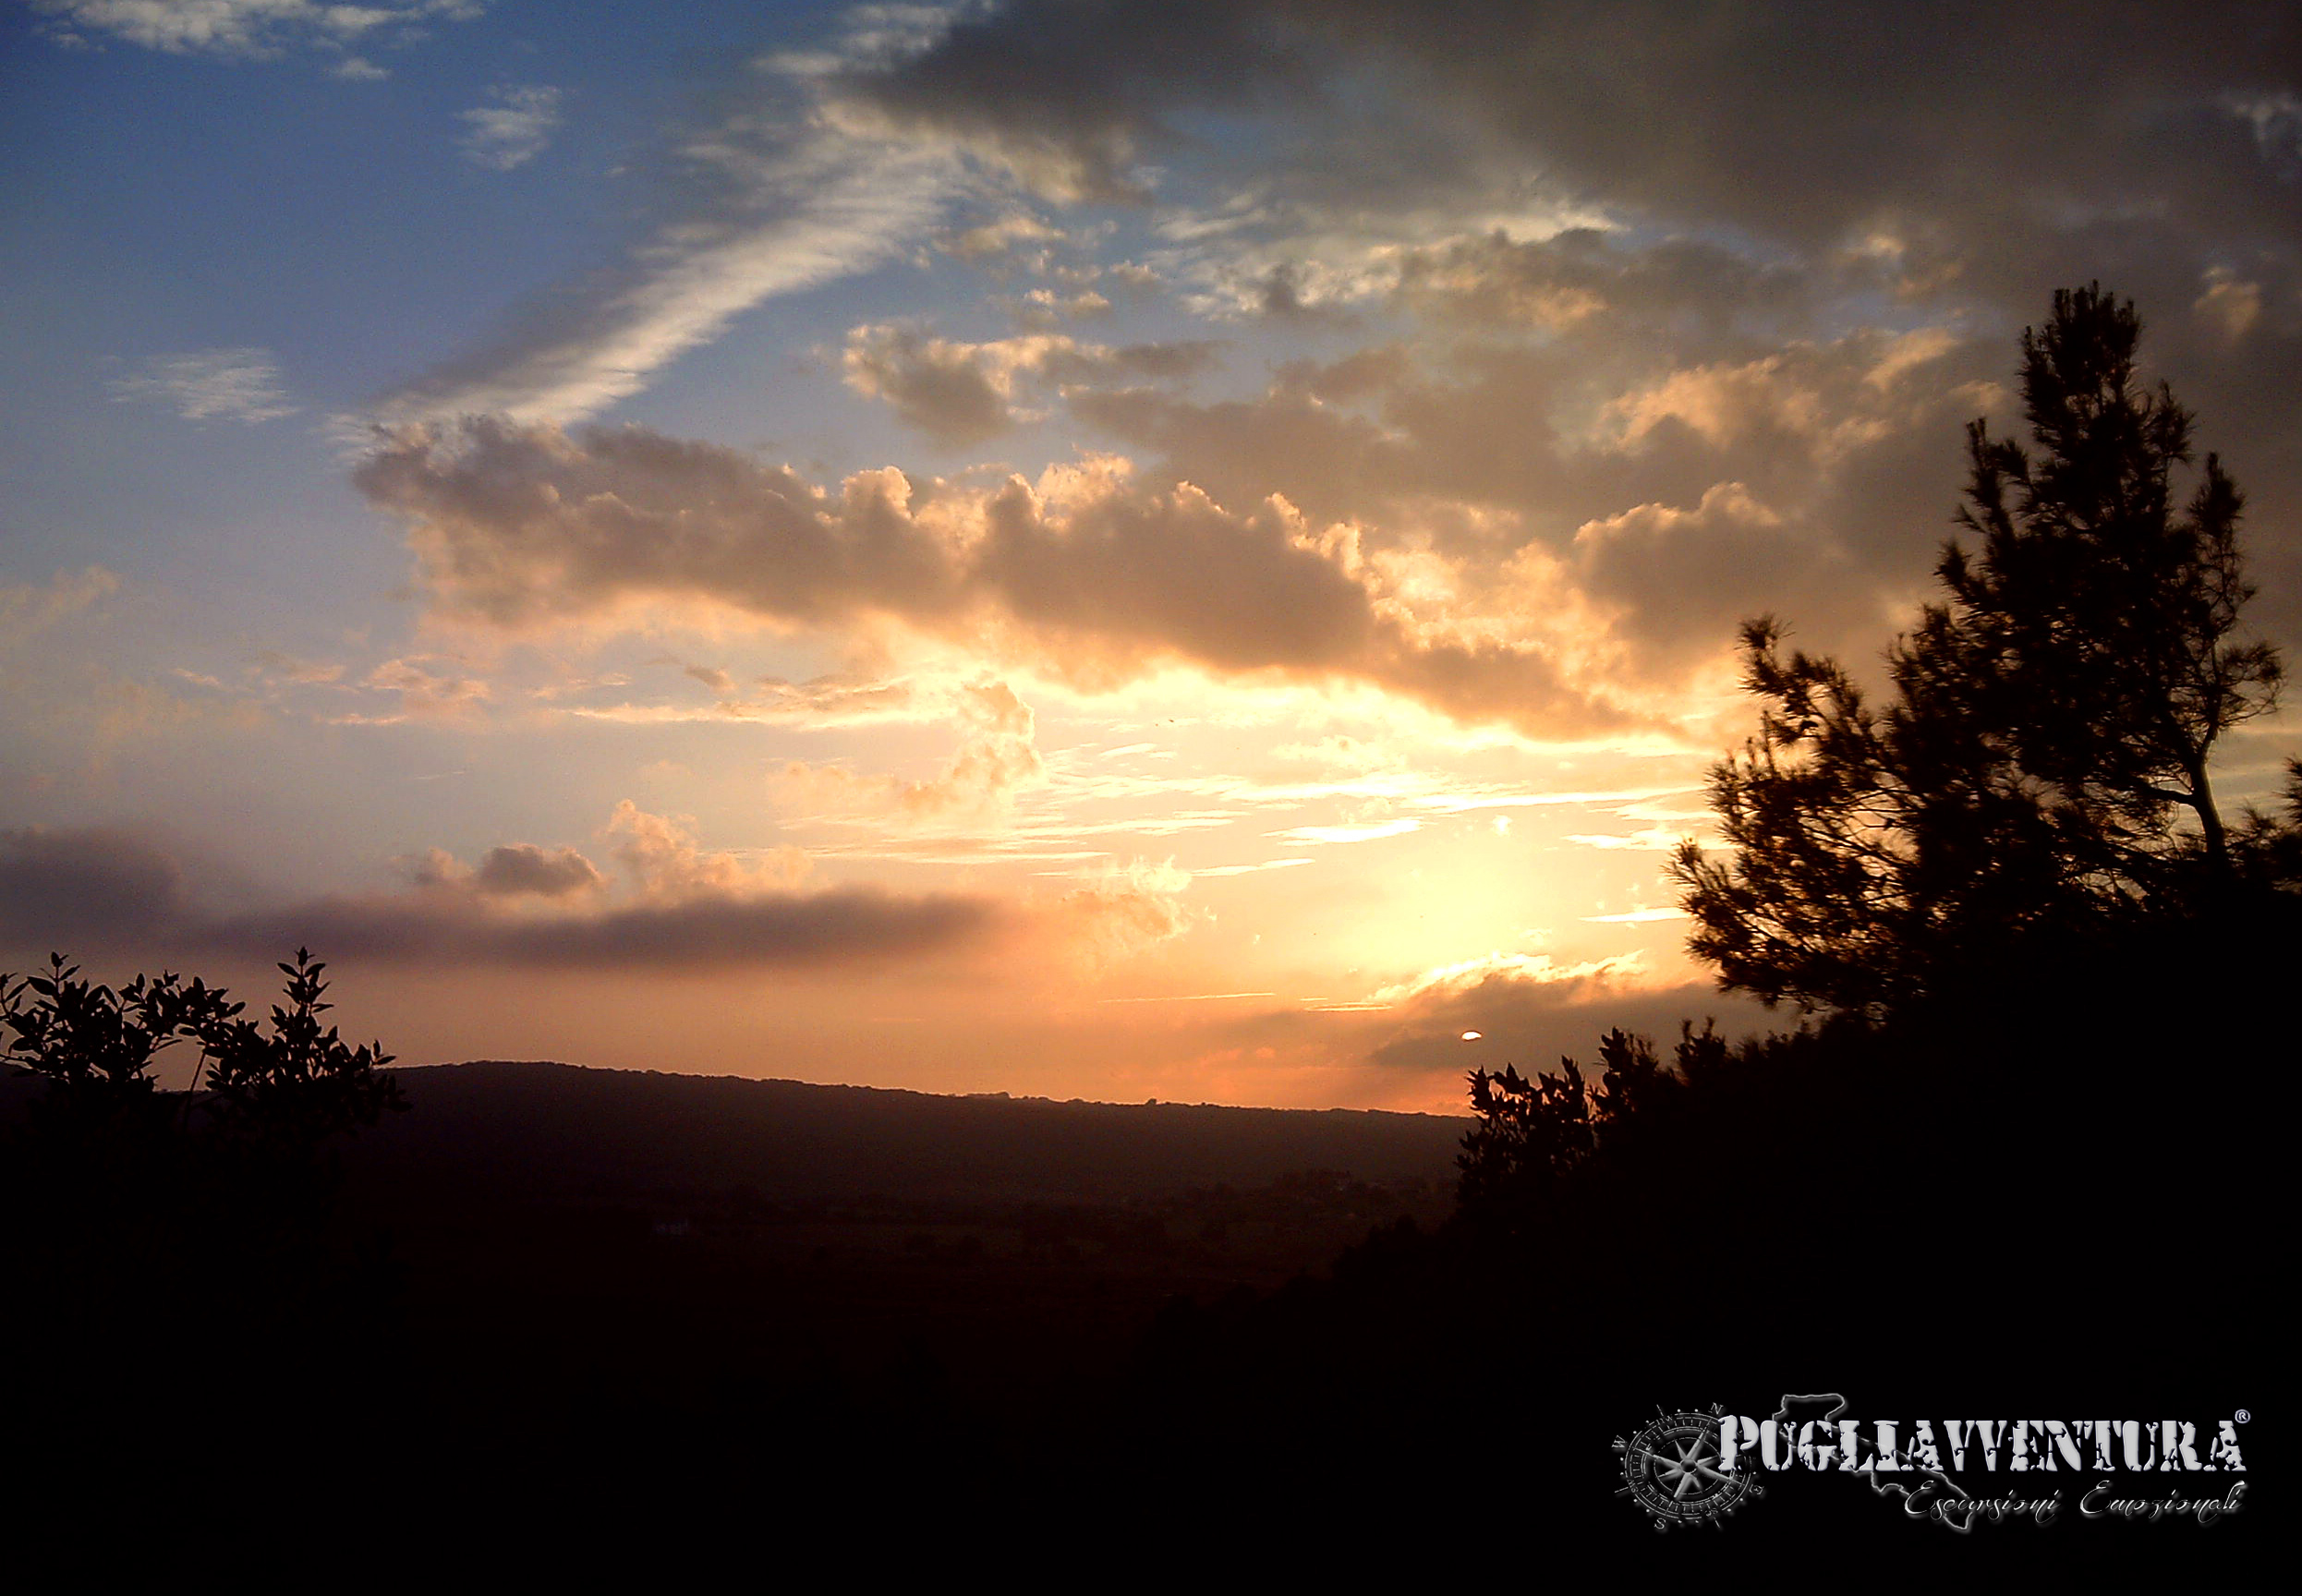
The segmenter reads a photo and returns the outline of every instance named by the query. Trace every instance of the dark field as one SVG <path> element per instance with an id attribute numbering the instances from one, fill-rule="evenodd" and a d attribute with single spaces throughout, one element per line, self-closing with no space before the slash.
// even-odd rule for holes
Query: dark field
<path id="1" fill-rule="evenodd" d="M 675 1476 L 695 1457 L 756 1457 L 772 1435 L 860 1421 L 875 1432 L 967 1430 L 985 1446 L 1085 1422 L 1114 1400 L 1145 1329 L 1164 1308 L 1271 1290 L 1326 1266 L 1375 1228 L 1444 1218 L 1463 1122 L 1422 1116 L 1044 1102 L 584 1070 L 545 1064 L 479 1064 L 402 1072 L 413 1108 L 363 1137 L 346 1157 L 351 1200 L 365 1223 L 387 1236 L 401 1290 L 395 1362 L 427 1371 L 415 1396 L 459 1453 L 522 1469 L 601 1447 L 648 1446 Z"/>

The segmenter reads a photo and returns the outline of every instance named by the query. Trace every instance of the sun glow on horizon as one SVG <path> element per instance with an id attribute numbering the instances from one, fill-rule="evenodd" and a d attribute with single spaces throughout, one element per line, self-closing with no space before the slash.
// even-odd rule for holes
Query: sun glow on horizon
<path id="1" fill-rule="evenodd" d="M 1116 4 L 1093 36 L 1030 37 L 1031 9 L 769 8 L 708 0 L 664 17 L 469 6 L 430 29 L 250 5 L 16 7 L 20 259 L 6 550 L 0 558 L 0 968 L 67 947 L 97 967 L 212 969 L 254 989 L 298 942 L 331 961 L 346 1010 L 408 1058 L 496 1056 L 1063 1096 L 1428 1106 L 1459 1100 L 1461 1048 L 1522 1062 L 1576 1052 L 1615 1023 L 1753 1022 L 1686 954 L 1670 852 L 1714 843 L 1706 769 L 1752 730 L 1734 645 L 1745 617 L 1776 612 L 1865 679 L 1930 592 L 1968 422 L 2016 414 L 2009 338 L 2054 287 L 2122 264 L 2164 367 L 2245 481 L 2264 636 L 2301 638 L 2302 418 L 2260 399 L 2302 369 L 2285 127 L 2199 38 L 2097 32 L 2115 104 L 2049 86 L 2019 103 L 1928 56 L 1782 83 L 1776 52 L 1717 54 L 1667 29 L 1627 57 L 1602 13 L 1474 6 L 1439 51 L 1353 20 L 1237 11 L 1271 55 L 1226 62 L 1241 96 L 1207 140 L 1203 103 L 1155 6 Z M 1749 112 L 1799 91 L 1798 180 L 1750 183 Z M 1604 62 L 1642 80 L 1583 106 L 1491 61 Z M 2230 738 L 2230 808 L 2275 792 L 2284 721 Z M 2217 132 L 2167 142 L 2166 104 Z"/>

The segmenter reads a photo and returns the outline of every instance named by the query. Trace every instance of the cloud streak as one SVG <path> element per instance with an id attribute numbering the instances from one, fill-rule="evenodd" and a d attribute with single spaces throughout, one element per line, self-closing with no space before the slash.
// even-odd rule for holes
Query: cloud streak
<path id="1" fill-rule="evenodd" d="M 948 142 L 881 136 L 829 113 L 822 87 L 836 73 L 867 64 L 884 66 L 929 45 L 944 23 L 940 12 L 864 7 L 847 18 L 847 31 L 823 52 L 772 54 L 753 63 L 753 88 L 738 108 L 675 146 L 682 177 L 672 210 L 609 271 L 592 272 L 490 347 L 438 369 L 388 394 L 361 419 L 391 425 L 478 414 L 562 423 L 587 418 L 645 388 L 657 371 L 684 353 L 721 334 L 735 318 L 761 303 L 870 271 L 930 238 L 955 197 L 975 186 Z M 548 88 L 499 89 L 497 103 L 466 111 L 468 157 L 503 170 L 530 159 L 558 123 L 557 91 Z"/>
<path id="2" fill-rule="evenodd" d="M 136 374 L 114 380 L 109 386 L 115 401 L 164 403 L 187 420 L 230 419 L 252 425 L 293 416 L 301 408 L 287 398 L 279 367 L 270 352 L 260 347 L 237 346 L 153 357 Z"/>
<path id="3" fill-rule="evenodd" d="M 601 874 L 579 852 L 516 844 L 493 848 L 474 869 L 436 852 L 417 864 L 412 889 L 394 894 L 329 897 L 260 912 L 213 912 L 192 901 L 176 859 L 145 838 L 115 829 L 31 828 L 0 833 L 0 945 L 33 953 L 52 948 L 105 954 L 158 950 L 270 960 L 298 945 L 322 950 L 328 957 L 436 967 L 468 965 L 663 972 L 830 966 L 917 959 L 980 942 L 1010 917 L 989 900 L 963 894 L 902 895 L 862 885 L 798 891 L 768 885 L 776 875 L 697 852 L 681 829 L 624 805 L 622 856 L 637 877 L 634 895 L 603 902 Z"/>
<path id="4" fill-rule="evenodd" d="M 357 5 L 309 0 L 31 0 L 35 9 L 51 17 L 50 32 L 68 42 L 80 43 L 91 33 L 168 53 L 263 59 L 302 45 L 341 46 L 354 41 L 406 34 L 430 20 L 467 20 L 483 13 L 483 0 L 372 0 Z"/>
<path id="5" fill-rule="evenodd" d="M 940 157 L 915 152 L 868 151 L 823 140 L 758 171 L 743 215 L 668 227 L 625 264 L 619 284 L 553 318 L 537 332 L 428 377 L 391 395 L 374 412 L 384 422 L 478 413 L 498 414 L 521 422 L 564 422 L 587 417 L 643 389 L 655 372 L 681 354 L 719 335 L 735 317 L 769 298 L 819 285 L 882 264 L 927 230 L 943 207 L 949 174 Z"/>
<path id="6" fill-rule="evenodd" d="M 985 928 L 992 913 L 983 901 L 952 894 L 906 898 L 870 888 L 851 887 L 751 899 L 705 897 L 676 903 L 627 904 L 584 915 L 527 919 L 495 918 L 461 907 L 420 901 L 327 899 L 276 911 L 204 922 L 184 928 L 189 945 L 258 959 L 298 944 L 326 949 L 332 958 L 449 966 L 475 962 L 527 968 L 694 971 L 749 967 L 818 966 L 913 958 L 954 946 Z"/>
<path id="7" fill-rule="evenodd" d="M 656 371 L 685 351 L 717 337 L 734 318 L 769 298 L 820 285 L 886 262 L 928 230 L 945 203 L 951 170 L 938 153 L 866 148 L 818 138 L 779 158 L 762 157 L 748 169 L 744 195 L 709 217 L 685 220 L 663 228 L 611 276 L 611 284 L 540 317 L 536 326 L 479 355 L 446 367 L 387 396 L 370 414 L 383 423 L 486 412 L 529 423 L 583 419 L 643 389 Z"/>
<path id="8" fill-rule="evenodd" d="M 81 957 L 212 956 L 268 961 L 301 945 L 330 957 L 428 969 L 471 967 L 666 973 L 905 966 L 1003 952 L 1096 970 L 1133 958 L 1186 934 L 1194 921 L 1180 901 L 1193 875 L 1167 863 L 1102 864 L 1061 893 L 1001 899 L 976 892 L 899 893 L 870 884 L 806 885 L 810 861 L 795 848 L 724 852 L 703 849 L 683 822 L 622 802 L 602 831 L 616 879 L 576 848 L 498 844 L 469 864 L 439 849 L 399 864 L 408 886 L 396 891 L 333 895 L 258 910 L 222 910 L 200 901 L 176 857 L 148 837 L 122 828 L 30 828 L 0 832 L 0 955 L 35 960 L 53 949 Z"/>

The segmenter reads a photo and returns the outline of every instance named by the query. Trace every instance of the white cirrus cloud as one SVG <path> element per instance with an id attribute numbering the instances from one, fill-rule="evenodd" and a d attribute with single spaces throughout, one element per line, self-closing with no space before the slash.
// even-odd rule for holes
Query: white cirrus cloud
<path id="1" fill-rule="evenodd" d="M 758 94 L 711 126 L 685 137 L 672 152 L 693 180 L 680 184 L 677 200 L 612 268 L 590 272 L 553 314 L 523 321 L 496 343 L 434 369 L 346 423 L 385 426 L 494 413 L 525 423 L 583 420 L 648 386 L 655 372 L 686 351 L 719 337 L 735 318 L 761 303 L 885 265 L 934 236 L 952 201 L 981 184 L 952 143 L 858 127 L 829 113 L 824 84 L 842 70 L 884 67 L 931 45 L 951 19 L 939 7 L 860 6 L 846 18 L 846 32 L 820 54 L 770 55 L 757 62 Z"/>
<path id="2" fill-rule="evenodd" d="M 252 346 L 234 346 L 157 357 L 149 360 L 138 373 L 113 381 L 109 386 L 116 402 L 151 401 L 169 405 L 187 420 L 231 419 L 252 425 L 297 414 L 300 407 L 288 400 L 277 363 L 268 349 Z"/>
<path id="3" fill-rule="evenodd" d="M 1674 852 L 1687 838 L 1687 833 L 1664 826 L 1657 826 L 1627 835 L 1606 834 L 1568 834 L 1566 840 L 1594 849 L 1644 852 Z"/>
<path id="4" fill-rule="evenodd" d="M 1382 840 L 1420 830 L 1424 823 L 1420 818 L 1407 817 L 1384 822 L 1357 825 L 1309 826 L 1292 828 L 1268 834 L 1294 845 L 1354 842 Z"/>
<path id="5" fill-rule="evenodd" d="M 563 119 L 559 107 L 563 91 L 549 85 L 500 86 L 491 91 L 491 103 L 457 114 L 466 128 L 460 144 L 466 160 L 490 170 L 507 172 L 529 162 L 548 146 Z"/>
<path id="6" fill-rule="evenodd" d="M 690 151 L 715 163 L 730 181 L 717 201 L 660 228 L 562 313 L 529 324 L 494 346 L 442 367 L 384 398 L 367 419 L 387 425 L 492 413 L 524 424 L 582 420 L 646 388 L 655 372 L 688 350 L 718 337 L 736 317 L 770 298 L 812 288 L 884 264 L 931 230 L 957 178 L 951 160 L 939 151 L 876 147 L 823 135 L 776 151 L 722 148 Z"/>
<path id="7" fill-rule="evenodd" d="M 358 5 L 321 3 L 317 0 L 33 0 L 34 8 L 50 18 L 46 30 L 62 42 L 86 44 L 93 34 L 173 54 L 200 54 L 245 58 L 271 58 L 304 43 L 336 49 L 352 41 L 403 34 L 429 20 L 467 20 L 484 12 L 483 0 L 394 0 Z"/>

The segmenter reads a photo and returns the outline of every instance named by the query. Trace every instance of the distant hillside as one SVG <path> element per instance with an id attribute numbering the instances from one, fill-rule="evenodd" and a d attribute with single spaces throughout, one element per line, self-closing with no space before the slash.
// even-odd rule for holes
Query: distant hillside
<path id="1" fill-rule="evenodd" d="M 1358 1110 L 1292 1110 L 939 1095 L 896 1090 L 589 1069 L 543 1062 L 483 1061 L 396 1071 L 415 1109 L 361 1138 L 351 1161 L 361 1179 L 557 1198 L 747 1187 L 763 1199 L 884 1198 L 1095 1202 L 1155 1197 L 1202 1186 L 1262 1186 L 1285 1174 L 1323 1168 L 1375 1184 L 1448 1182 L 1466 1121 L 1448 1117 Z"/>

